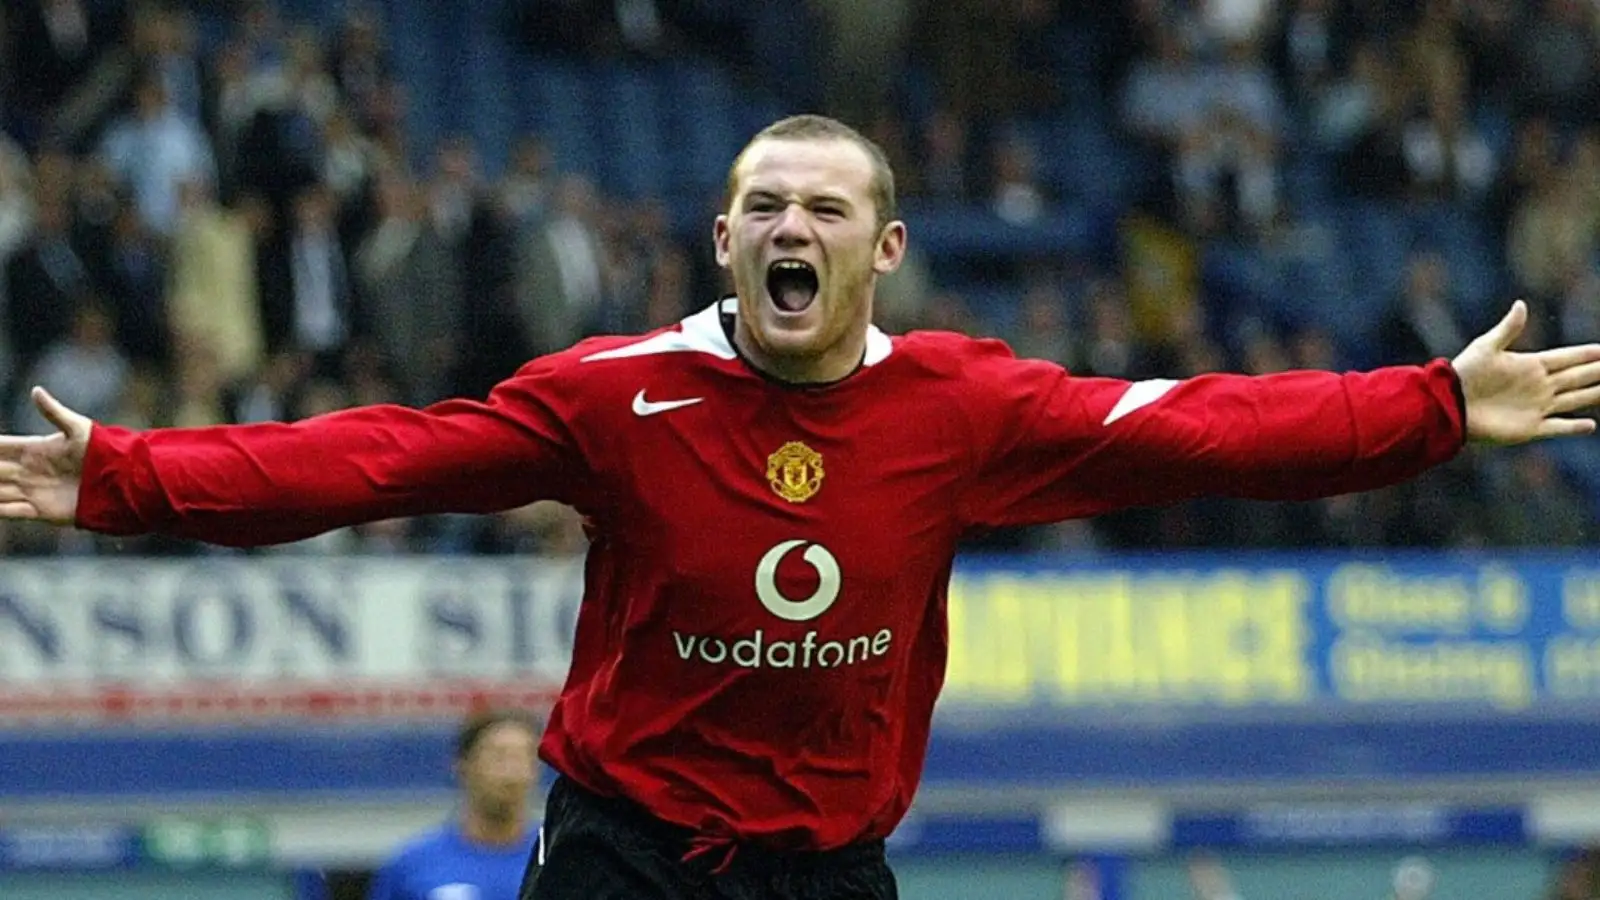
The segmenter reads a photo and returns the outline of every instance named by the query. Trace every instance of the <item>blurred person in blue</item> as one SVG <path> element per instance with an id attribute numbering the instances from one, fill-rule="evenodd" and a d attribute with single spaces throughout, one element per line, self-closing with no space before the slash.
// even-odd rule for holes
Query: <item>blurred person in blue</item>
<path id="1" fill-rule="evenodd" d="M 529 818 L 529 799 L 537 774 L 536 748 L 539 730 L 534 719 L 523 712 L 502 710 L 477 713 L 465 722 L 457 739 L 454 769 L 463 791 L 458 815 L 406 843 L 376 874 L 368 893 L 368 900 L 515 900 L 538 831 Z"/>

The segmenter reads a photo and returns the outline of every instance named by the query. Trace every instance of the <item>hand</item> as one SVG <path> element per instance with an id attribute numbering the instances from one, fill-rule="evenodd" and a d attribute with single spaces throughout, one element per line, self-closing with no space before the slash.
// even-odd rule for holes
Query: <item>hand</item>
<path id="1" fill-rule="evenodd" d="M 35 387 L 31 395 L 41 414 L 60 431 L 50 436 L 0 436 L 0 518 L 37 520 L 59 525 L 71 525 L 75 518 L 84 459 L 93 424 L 90 419 L 67 408 L 42 388 Z"/>
<path id="2" fill-rule="evenodd" d="M 1471 342 L 1453 361 L 1465 398 L 1468 439 L 1474 442 L 1505 445 L 1555 437 L 1585 435 L 1596 431 L 1594 419 L 1569 417 L 1572 413 L 1600 403 L 1600 345 L 1583 345 L 1526 353 L 1509 350 L 1524 329 L 1528 314 L 1526 304 L 1519 300 L 1497 325 Z"/>

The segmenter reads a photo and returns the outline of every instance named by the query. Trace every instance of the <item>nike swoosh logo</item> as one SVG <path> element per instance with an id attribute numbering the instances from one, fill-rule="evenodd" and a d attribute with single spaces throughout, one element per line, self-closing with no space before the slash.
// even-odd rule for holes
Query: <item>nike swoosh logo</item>
<path id="1" fill-rule="evenodd" d="M 677 400 L 652 402 L 646 400 L 646 392 L 642 390 L 633 398 L 632 409 L 638 417 L 644 417 L 661 413 L 700 403 L 704 398 L 699 397 Z"/>

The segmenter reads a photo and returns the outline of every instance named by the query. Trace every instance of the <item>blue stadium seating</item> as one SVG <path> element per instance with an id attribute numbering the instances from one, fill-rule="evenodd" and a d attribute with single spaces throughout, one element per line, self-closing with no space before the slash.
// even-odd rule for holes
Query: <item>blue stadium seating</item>
<path id="1" fill-rule="evenodd" d="M 645 70 L 618 67 L 601 72 L 597 80 L 596 106 L 605 112 L 600 118 L 604 152 L 602 162 L 603 181 L 624 198 L 662 197 L 668 193 L 671 174 L 667 161 L 667 147 L 673 142 L 673 134 L 666 129 L 663 86 Z"/>

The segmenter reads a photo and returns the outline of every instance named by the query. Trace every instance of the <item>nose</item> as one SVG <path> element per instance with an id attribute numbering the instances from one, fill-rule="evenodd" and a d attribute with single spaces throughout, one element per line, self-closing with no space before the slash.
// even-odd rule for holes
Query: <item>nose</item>
<path id="1" fill-rule="evenodd" d="M 787 205 L 777 222 L 773 232 L 774 243 L 781 249 L 794 249 L 808 245 L 812 239 L 808 214 L 800 204 L 792 203 Z"/>

